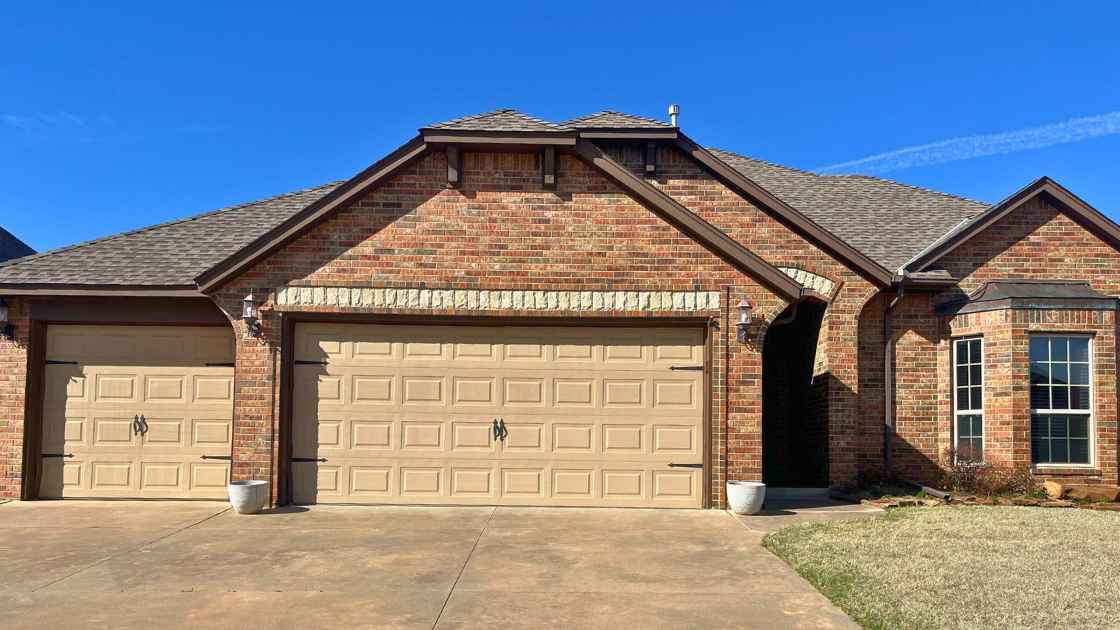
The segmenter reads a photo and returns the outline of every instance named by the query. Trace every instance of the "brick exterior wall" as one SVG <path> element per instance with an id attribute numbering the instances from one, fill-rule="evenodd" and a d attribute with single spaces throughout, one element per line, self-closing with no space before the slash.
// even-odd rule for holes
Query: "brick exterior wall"
<path id="1" fill-rule="evenodd" d="M 909 294 L 892 314 L 891 333 L 897 344 L 895 401 L 897 438 L 893 442 L 896 471 L 909 478 L 930 483 L 938 481 L 937 463 L 952 444 L 952 338 L 981 334 L 985 343 L 985 449 L 988 460 L 1030 466 L 1030 428 L 1028 338 L 1031 332 L 1075 332 L 1094 336 L 1094 423 L 1097 434 L 1097 465 L 1094 469 L 1042 470 L 1040 474 L 1117 483 L 1116 316 L 1115 312 L 1007 310 L 968 314 L 952 318 L 937 318 L 932 311 L 933 304 L 957 299 L 994 279 L 1050 279 L 1088 281 L 1098 292 L 1120 297 L 1120 253 L 1043 199 L 1038 197 L 982 232 L 937 263 L 962 280 L 957 288 L 938 294 Z M 867 378 L 875 378 L 874 360 L 882 361 L 881 338 L 882 302 L 887 296 L 870 303 L 861 323 L 861 347 L 870 354 L 879 346 L 878 355 L 868 360 Z M 860 391 L 868 436 L 883 416 L 881 410 L 872 421 L 875 406 L 883 403 L 866 389 Z"/>
<path id="2" fill-rule="evenodd" d="M 761 335 L 765 318 L 781 312 L 786 303 L 643 207 L 583 162 L 562 155 L 559 160 L 557 190 L 542 190 L 537 155 L 465 153 L 462 165 L 463 183 L 459 189 L 446 189 L 444 155 L 433 152 L 225 286 L 213 297 L 232 318 L 240 311 L 240 299 L 251 289 L 307 286 L 530 291 L 713 291 L 721 294 L 720 308 L 703 311 L 620 309 L 593 311 L 513 308 L 465 309 L 453 303 L 423 308 L 292 304 L 276 305 L 266 317 L 265 339 L 239 341 L 234 476 L 266 478 L 273 453 L 269 349 L 278 346 L 279 317 L 285 312 L 530 317 L 578 316 L 592 324 L 599 318 L 703 317 L 714 321 L 711 444 L 713 464 L 713 501 L 721 504 L 724 478 L 761 479 Z M 735 343 L 733 305 L 744 297 L 754 305 L 758 315 L 750 344 Z"/>
<path id="3" fill-rule="evenodd" d="M 656 216 L 580 160 L 559 156 L 557 190 L 542 189 L 538 155 L 464 153 L 460 189 L 446 189 L 444 156 L 437 152 L 423 157 L 374 190 L 219 289 L 212 297 L 233 321 L 237 341 L 233 478 L 276 478 L 282 318 L 289 312 L 510 317 L 579 317 L 591 324 L 611 318 L 692 318 L 707 321 L 711 336 L 711 448 L 714 503 L 721 506 L 726 478 L 759 479 L 762 473 L 762 351 L 768 324 L 784 310 L 785 302 Z M 1029 459 L 1029 408 L 1025 340 L 1031 331 L 1076 331 L 1094 335 L 1097 468 L 1088 478 L 1117 482 L 1116 317 L 1075 311 L 1015 312 L 938 319 L 932 308 L 998 278 L 1051 278 L 1088 281 L 1101 293 L 1120 296 L 1120 253 L 1039 198 L 1021 208 L 939 262 L 962 281 L 959 288 L 938 295 L 909 291 L 891 314 L 890 335 L 895 344 L 894 437 L 890 447 L 895 470 L 915 480 L 935 481 L 940 454 L 951 443 L 951 338 L 982 333 L 986 341 L 988 444 L 992 458 L 1021 464 Z M 884 463 L 884 309 L 892 297 L 726 187 L 677 150 L 662 147 L 653 184 L 769 262 L 831 291 L 814 358 L 811 411 L 828 420 L 830 484 L 852 486 L 860 473 L 878 474 Z M 560 292 L 716 292 L 719 305 L 651 309 L 625 301 L 586 308 L 510 304 L 464 305 L 453 300 L 434 304 L 310 303 L 285 299 L 280 305 L 273 290 L 288 287 Z M 0 341 L 0 497 L 20 496 L 30 323 L 20 299 L 9 299 L 17 339 Z M 251 289 L 265 299 L 262 337 L 248 338 L 239 320 L 241 298 Z M 748 344 L 735 342 L 735 304 L 746 297 L 757 309 Z M 644 171 L 639 149 L 614 146 L 612 155 L 637 173 Z"/>
<path id="4" fill-rule="evenodd" d="M 825 399 L 815 406 L 828 414 L 829 452 L 829 475 L 831 486 L 849 486 L 855 483 L 858 471 L 857 456 L 860 446 L 857 427 L 861 424 L 858 405 L 859 377 L 858 360 L 858 319 L 863 303 L 878 291 L 871 283 L 724 185 L 704 170 L 693 160 L 675 148 L 663 147 L 657 153 L 657 176 L 650 181 L 683 205 L 728 234 L 773 265 L 783 268 L 796 268 L 827 279 L 834 287 L 819 343 L 823 350 L 816 367 L 815 390 Z M 607 149 L 609 154 L 637 174 L 644 172 L 641 149 L 633 147 L 620 146 Z"/>
<path id="5" fill-rule="evenodd" d="M 28 370 L 30 325 L 24 301 L 8 298 L 9 318 L 14 327 L 13 339 L 0 339 L 0 498 L 20 498 L 23 476 L 23 457 L 25 410 Z"/>

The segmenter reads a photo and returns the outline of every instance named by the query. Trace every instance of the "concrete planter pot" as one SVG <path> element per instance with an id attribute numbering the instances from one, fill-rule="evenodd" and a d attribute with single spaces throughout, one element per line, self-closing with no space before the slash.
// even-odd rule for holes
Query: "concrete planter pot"
<path id="1" fill-rule="evenodd" d="M 728 481 L 726 485 L 729 508 L 735 514 L 753 515 L 758 513 L 762 508 L 765 498 L 766 487 L 764 483 L 752 481 Z"/>
<path id="2" fill-rule="evenodd" d="M 261 511 L 269 501 L 269 482 L 261 480 L 249 480 L 247 481 L 234 481 L 228 484 L 229 500 L 234 510 L 240 514 L 252 514 Z"/>

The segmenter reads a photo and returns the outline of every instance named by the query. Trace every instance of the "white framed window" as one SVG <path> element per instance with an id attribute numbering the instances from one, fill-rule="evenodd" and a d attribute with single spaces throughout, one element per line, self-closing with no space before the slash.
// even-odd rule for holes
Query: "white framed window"
<path id="1" fill-rule="evenodd" d="M 954 450 L 957 459 L 961 461 L 983 461 L 984 453 L 984 410 L 983 406 L 984 394 L 983 339 L 978 337 L 954 339 L 953 355 L 954 359 Z"/>
<path id="2" fill-rule="evenodd" d="M 1091 466 L 1093 462 L 1094 440 L 1092 404 L 1092 379 L 1091 338 L 1084 335 L 1047 335 L 1031 335 L 1029 349 L 1030 371 L 1031 439 L 1032 462 L 1038 466 Z"/>

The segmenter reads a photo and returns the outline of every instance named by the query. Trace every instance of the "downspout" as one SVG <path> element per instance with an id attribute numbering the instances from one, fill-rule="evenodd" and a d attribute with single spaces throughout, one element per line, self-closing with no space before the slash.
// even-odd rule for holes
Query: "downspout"
<path id="1" fill-rule="evenodd" d="M 894 346 L 891 329 L 891 313 L 903 299 L 905 294 L 906 273 L 903 269 L 900 273 L 897 291 L 894 298 L 887 304 L 884 310 L 883 323 L 884 345 L 884 432 L 883 439 L 884 466 L 888 473 L 891 469 L 892 452 L 891 445 L 895 427 L 894 406 Z"/>

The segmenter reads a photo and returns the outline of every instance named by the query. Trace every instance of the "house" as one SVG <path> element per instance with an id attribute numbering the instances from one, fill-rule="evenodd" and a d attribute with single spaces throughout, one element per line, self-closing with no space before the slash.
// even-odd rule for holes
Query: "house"
<path id="1" fill-rule="evenodd" d="M 29 255 L 36 253 L 34 250 L 2 227 L 0 227 L 0 262 Z"/>
<path id="2" fill-rule="evenodd" d="M 1116 309 L 1120 286 L 1120 227 L 1048 177 L 993 205 L 871 177 L 818 175 L 700 146 L 674 124 L 610 111 L 552 123 L 508 109 L 433 124 L 352 178 L 32 256 L 0 266 L 0 287 L 10 328 L 0 347 L 0 497 L 224 497 L 227 479 L 269 479 L 277 502 L 415 503 L 697 507 L 722 505 L 725 479 L 764 479 L 770 486 L 847 487 L 887 469 L 914 481 L 935 481 L 946 453 L 1035 469 L 1040 476 L 1117 483 Z"/>

